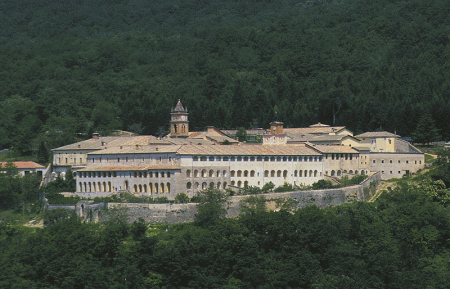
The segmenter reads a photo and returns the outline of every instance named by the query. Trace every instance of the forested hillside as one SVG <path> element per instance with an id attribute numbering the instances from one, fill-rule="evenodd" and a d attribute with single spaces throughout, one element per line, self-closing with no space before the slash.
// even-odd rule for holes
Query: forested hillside
<path id="1" fill-rule="evenodd" d="M 280 119 L 288 126 L 306 126 L 316 122 L 347 126 L 356 133 L 381 128 L 405 136 L 413 134 L 421 120 L 429 126 L 435 124 L 444 139 L 450 139 L 450 62 L 450 5 L 444 0 L 339 0 L 221 1 L 217 0 L 117 1 L 69 1 L 5 0 L 0 3 L 0 148 L 14 147 L 23 154 L 29 154 L 43 143 L 49 148 L 65 144 L 96 131 L 106 134 L 113 129 L 125 129 L 144 134 L 157 134 L 167 127 L 170 109 L 179 97 L 189 110 L 192 129 L 204 129 L 208 124 L 223 128 L 248 127 L 267 127 L 277 111 Z"/>

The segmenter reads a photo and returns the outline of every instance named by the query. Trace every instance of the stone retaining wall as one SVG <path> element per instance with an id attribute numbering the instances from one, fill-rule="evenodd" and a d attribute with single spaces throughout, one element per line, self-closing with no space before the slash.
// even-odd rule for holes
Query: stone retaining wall
<path id="1" fill-rule="evenodd" d="M 101 221 L 105 219 L 108 214 L 103 214 L 103 209 L 125 208 L 124 212 L 128 217 L 130 223 L 141 218 L 147 222 L 158 223 L 177 223 L 190 222 L 194 221 L 196 212 L 196 203 L 180 204 L 167 203 L 163 204 L 133 203 L 110 203 L 94 204 L 88 201 L 80 201 L 76 206 L 77 215 L 87 218 L 91 221 Z M 271 193 L 255 195 L 264 197 L 270 209 L 276 209 L 273 205 L 278 199 L 284 201 L 290 199 L 294 200 L 298 202 L 297 207 L 298 209 L 313 205 L 322 208 L 340 205 L 347 202 L 355 200 L 367 200 L 370 194 L 368 189 L 371 183 L 379 184 L 381 177 L 379 173 L 375 173 L 360 184 L 348 187 L 333 189 L 284 192 L 280 193 Z M 227 209 L 228 210 L 227 217 L 236 217 L 240 214 L 239 207 L 240 202 L 250 196 L 234 196 L 229 198 Z M 60 208 L 64 206 L 49 206 L 48 210 L 56 207 Z M 75 206 L 65 206 L 71 208 Z"/>

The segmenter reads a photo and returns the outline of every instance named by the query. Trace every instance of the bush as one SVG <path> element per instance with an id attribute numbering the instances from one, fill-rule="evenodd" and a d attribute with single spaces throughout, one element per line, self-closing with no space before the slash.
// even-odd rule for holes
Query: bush
<path id="1" fill-rule="evenodd" d="M 185 193 L 180 193 L 175 196 L 175 203 L 187 203 L 189 202 L 189 198 L 187 194 Z"/>
<path id="2" fill-rule="evenodd" d="M 312 184 L 312 188 L 313 190 L 326 189 L 334 187 L 332 186 L 334 185 L 330 182 L 332 181 L 324 180 L 323 179 L 318 181 L 317 182 Z"/>

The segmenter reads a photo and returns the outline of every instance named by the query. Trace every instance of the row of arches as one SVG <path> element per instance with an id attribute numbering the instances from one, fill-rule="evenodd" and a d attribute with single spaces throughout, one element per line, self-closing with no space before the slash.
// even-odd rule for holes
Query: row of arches
<path id="1" fill-rule="evenodd" d="M 336 170 L 332 170 L 330 174 L 331 176 L 335 176 L 339 177 L 342 176 L 342 173 L 356 174 L 360 173 L 358 172 L 358 170 L 352 171 L 354 170 L 349 170 L 347 173 L 347 170 L 344 170 L 343 172 L 340 170 L 334 171 Z M 365 172 L 363 170 L 360 172 L 362 176 L 363 174 L 364 176 Z"/>
<path id="2" fill-rule="evenodd" d="M 234 182 L 236 181 L 231 181 L 231 186 L 236 186 L 240 188 L 243 186 L 243 187 L 247 187 L 248 185 L 248 181 L 243 181 L 245 182 L 240 181 Z"/>
<path id="3" fill-rule="evenodd" d="M 147 184 L 135 184 L 133 187 L 133 193 L 170 193 L 171 191 L 171 184 L 169 183 L 149 183 L 147 187 Z"/>
<path id="4" fill-rule="evenodd" d="M 231 177 L 255 177 L 255 171 L 253 170 L 250 171 L 246 170 L 242 171 L 240 170 L 236 171 L 232 170 L 230 173 Z"/>
<path id="5" fill-rule="evenodd" d="M 269 172 L 270 174 L 270 177 L 282 177 L 287 178 L 288 172 L 289 171 L 285 170 L 282 172 L 281 170 L 275 171 L 276 170 L 271 170 L 270 173 L 269 170 L 265 170 L 264 175 L 265 177 L 269 177 Z"/>
<path id="6" fill-rule="evenodd" d="M 225 170 L 221 171 L 219 170 L 215 171 L 211 169 L 212 170 L 207 171 L 206 169 L 200 170 L 202 171 L 196 170 L 194 170 L 192 175 L 192 171 L 188 169 L 187 171 L 186 169 L 186 177 L 189 178 L 192 176 L 195 178 L 201 177 L 205 178 L 210 177 L 226 177 L 227 175 L 227 171 Z"/>
<path id="7" fill-rule="evenodd" d="M 318 173 L 319 174 L 317 170 L 303 170 L 295 170 L 294 173 L 294 177 L 318 177 Z"/>
<path id="8" fill-rule="evenodd" d="M 210 182 L 209 185 L 205 182 L 204 181 L 201 185 L 201 187 L 199 182 L 194 182 L 193 184 L 190 182 L 189 181 L 186 185 L 186 189 L 190 190 L 192 189 L 197 190 L 201 189 L 201 190 L 209 188 L 214 189 L 212 188 L 222 189 L 226 189 L 227 185 L 227 182 L 222 182 L 224 183 L 219 182 L 218 181 L 216 185 L 214 182 Z"/>
<path id="9" fill-rule="evenodd" d="M 106 183 L 106 182 L 100 183 L 102 182 L 79 182 L 78 187 L 79 185 L 79 191 L 82 192 L 112 192 L 112 189 L 111 182 Z"/>

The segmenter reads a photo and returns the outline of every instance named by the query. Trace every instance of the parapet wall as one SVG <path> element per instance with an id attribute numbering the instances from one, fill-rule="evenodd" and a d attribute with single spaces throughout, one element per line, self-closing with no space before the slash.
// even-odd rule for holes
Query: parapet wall
<path id="1" fill-rule="evenodd" d="M 81 200 L 75 207 L 71 206 L 67 209 L 75 209 L 78 215 L 88 218 L 92 221 L 104 220 L 107 215 L 103 213 L 105 208 L 109 209 L 118 208 L 125 208 L 124 212 L 128 217 L 129 222 L 133 222 L 141 218 L 147 222 L 158 223 L 177 223 L 190 222 L 194 221 L 196 212 L 196 203 L 180 204 L 167 203 L 163 204 L 131 203 L 111 203 L 95 204 Z M 348 187 L 333 189 L 284 192 L 282 193 L 271 193 L 255 195 L 265 197 L 269 209 L 276 209 L 274 205 L 277 200 L 286 200 L 291 199 L 298 202 L 297 207 L 298 209 L 313 205 L 323 208 L 330 206 L 336 206 L 350 201 L 359 200 L 367 200 L 370 194 L 369 191 L 370 184 L 374 182 L 377 186 L 381 179 L 380 173 L 375 173 L 360 184 Z M 234 196 L 229 198 L 227 209 L 228 210 L 227 217 L 236 217 L 240 214 L 239 206 L 240 202 L 250 196 Z M 61 208 L 62 206 L 51 206 Z"/>

